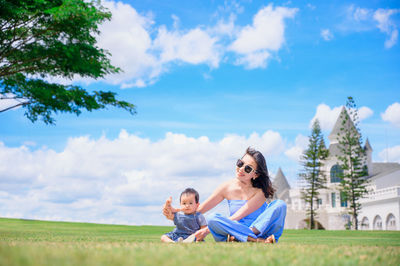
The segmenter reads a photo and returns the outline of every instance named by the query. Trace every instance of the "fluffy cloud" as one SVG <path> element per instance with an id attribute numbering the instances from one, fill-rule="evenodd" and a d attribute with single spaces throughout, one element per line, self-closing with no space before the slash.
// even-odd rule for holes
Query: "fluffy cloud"
<path id="1" fill-rule="evenodd" d="M 379 156 L 383 161 L 388 162 L 396 162 L 400 163 L 400 145 L 396 146 L 385 149 L 379 153 Z"/>
<path id="2" fill-rule="evenodd" d="M 400 127 L 400 103 L 396 102 L 395 102 L 387 108 L 383 114 L 381 114 L 382 119 L 385 121 L 387 121 L 399 127 Z"/>
<path id="3" fill-rule="evenodd" d="M 357 7 L 351 4 L 346 11 L 347 15 L 347 19 L 345 28 L 358 31 L 367 31 L 375 29 L 379 29 L 383 33 L 387 34 L 387 38 L 384 44 L 385 48 L 390 48 L 394 46 L 397 42 L 398 38 L 398 25 L 394 22 L 393 16 L 400 13 L 400 9 L 379 9 L 375 10 L 366 8 Z"/>
<path id="4" fill-rule="evenodd" d="M 284 19 L 289 18 L 293 18 L 298 9 L 294 8 L 276 7 L 275 9 L 271 3 L 270 5 L 262 9 L 254 16 L 252 25 L 248 25 L 244 27 L 238 32 L 236 40 L 230 45 L 229 50 L 230 50 L 240 55 L 238 62 L 240 64 L 244 64 L 247 68 L 266 67 L 266 60 L 270 57 L 270 52 L 277 51 L 281 48 L 285 41 L 284 34 L 285 26 Z"/>
<path id="5" fill-rule="evenodd" d="M 397 25 L 389 18 L 393 15 L 400 12 L 400 9 L 377 9 L 373 15 L 373 19 L 378 22 L 378 23 L 377 27 L 381 30 L 380 31 L 387 34 L 389 38 L 385 42 L 385 46 L 386 48 L 390 48 L 397 43 L 398 36 L 398 32 Z"/>
<path id="6" fill-rule="evenodd" d="M 315 119 L 319 119 L 321 129 L 325 131 L 330 131 L 333 127 L 335 123 L 339 116 L 342 106 L 335 107 L 331 109 L 328 105 L 322 103 L 317 106 L 316 114 L 315 115 L 311 120 L 308 128 L 312 128 L 312 125 Z"/>
<path id="7" fill-rule="evenodd" d="M 220 47 L 217 43 L 218 37 L 212 35 L 199 27 L 185 31 L 178 30 L 179 18 L 173 15 L 174 23 L 174 29 L 170 31 L 163 25 L 155 27 L 155 22 L 151 14 L 139 14 L 131 5 L 120 2 L 104 1 L 104 6 L 108 8 L 112 14 L 112 20 L 104 23 L 99 28 L 101 33 L 98 39 L 99 46 L 109 51 L 112 55 L 111 60 L 112 64 L 123 69 L 122 73 L 107 76 L 105 81 L 114 84 L 119 84 L 121 88 L 140 87 L 144 87 L 157 81 L 160 75 L 168 70 L 168 65 L 173 62 L 179 63 L 181 62 L 191 64 L 207 64 L 212 67 L 217 67 L 221 59 Z M 152 32 L 156 32 L 154 37 L 150 36 Z"/>
<path id="8" fill-rule="evenodd" d="M 368 8 L 364 8 L 356 7 L 355 9 L 353 5 L 353 8 L 351 10 L 352 15 L 355 20 L 358 21 L 364 21 L 368 19 L 371 15 L 371 10 L 367 9 Z"/>
<path id="9" fill-rule="evenodd" d="M 373 111 L 369 108 L 364 106 L 365 107 L 360 107 L 358 111 L 358 113 L 360 121 L 361 121 L 368 118 L 369 117 L 373 115 Z"/>
<path id="10" fill-rule="evenodd" d="M 158 35 L 154 42 L 155 49 L 159 49 L 161 53 L 160 59 L 161 63 L 166 63 L 176 61 L 180 61 L 191 64 L 198 64 L 205 63 L 213 67 L 218 67 L 221 55 L 220 57 L 219 47 L 217 44 L 218 38 L 210 36 L 206 31 L 199 28 L 192 29 L 188 32 L 183 34 L 176 30 L 174 31 L 168 31 L 165 26 L 161 26 L 158 32 Z"/>
<path id="11" fill-rule="evenodd" d="M 328 29 L 322 29 L 321 32 L 321 36 L 325 41 L 329 41 L 333 39 L 334 36 L 333 36 L 332 32 Z"/>
<path id="12" fill-rule="evenodd" d="M 321 129 L 325 131 L 330 131 L 333 127 L 339 116 L 342 106 L 335 107 L 331 109 L 328 105 L 322 103 L 317 106 L 316 114 L 314 116 L 311 120 L 308 128 L 312 128 L 312 125 L 315 119 L 319 119 Z M 366 107 L 359 107 L 358 112 L 359 120 L 361 121 L 369 117 L 373 114 L 373 112 L 370 108 Z"/>
<path id="13" fill-rule="evenodd" d="M 301 156 L 303 152 L 307 147 L 309 143 L 309 138 L 300 134 L 297 137 L 296 135 L 295 144 L 295 145 L 285 151 L 285 155 L 294 161 L 299 161 Z"/>
<path id="14" fill-rule="evenodd" d="M 285 27 L 284 18 L 293 18 L 298 9 L 281 7 L 273 7 L 272 4 L 260 10 L 254 17 L 252 25 L 246 25 L 241 28 L 235 24 L 236 15 L 240 13 L 241 8 L 235 8 L 229 15 L 228 19 L 221 18 L 216 24 L 206 28 L 201 26 L 187 29 L 180 29 L 180 22 L 178 16 L 172 15 L 173 22 L 173 29 L 169 29 L 164 25 L 157 26 L 152 14 L 139 14 L 131 5 L 120 2 L 108 1 L 102 1 L 103 5 L 109 9 L 112 14 L 112 20 L 103 23 L 99 28 L 101 33 L 98 37 L 98 46 L 107 50 L 112 54 L 111 60 L 112 64 L 121 68 L 123 72 L 118 74 L 108 75 L 104 81 L 113 84 L 118 85 L 122 88 L 139 87 L 144 87 L 156 82 L 158 78 L 170 68 L 171 64 L 205 64 L 212 68 L 217 68 L 223 58 L 230 63 L 229 56 L 234 55 L 237 64 L 243 65 L 247 68 L 265 68 L 267 60 L 271 57 L 271 52 L 277 52 L 282 46 L 284 42 L 284 33 Z M 94 81 L 77 77 L 73 80 L 89 83 Z M 65 80 L 56 78 L 58 82 Z"/>
<path id="15" fill-rule="evenodd" d="M 140 15 L 131 5 L 120 2 L 104 1 L 103 4 L 112 14 L 112 21 L 104 22 L 99 28 L 101 33 L 98 39 L 98 45 L 107 50 L 112 54 L 111 60 L 112 64 L 123 69 L 124 73 L 107 76 L 106 81 L 115 84 L 121 84 L 124 88 L 132 86 L 140 86 L 152 81 L 162 73 L 162 66 L 157 58 L 152 51 L 152 39 L 149 33 L 154 22 L 151 15 Z"/>
<path id="16" fill-rule="evenodd" d="M 174 205 L 178 204 L 177 197 L 184 188 L 193 187 L 198 190 L 203 201 L 222 182 L 234 177 L 234 163 L 249 145 L 261 150 L 265 156 L 278 155 L 284 151 L 284 143 L 279 133 L 272 131 L 268 131 L 261 135 L 254 133 L 248 137 L 233 135 L 227 136 L 221 140 L 213 142 L 206 137 L 193 138 L 180 134 L 167 133 L 163 139 L 154 141 L 134 135 L 122 130 L 116 139 L 101 138 L 95 139 L 85 136 L 69 139 L 65 149 L 60 152 L 44 148 L 33 150 L 25 146 L 12 148 L 0 143 L 0 212 L 3 217 L 8 217 L 129 224 L 171 224 L 161 215 L 161 207 L 165 199 L 172 194 L 174 198 Z"/>

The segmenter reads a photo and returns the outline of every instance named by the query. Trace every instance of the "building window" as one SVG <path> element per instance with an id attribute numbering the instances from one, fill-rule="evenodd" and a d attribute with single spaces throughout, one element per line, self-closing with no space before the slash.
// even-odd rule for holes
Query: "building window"
<path id="1" fill-rule="evenodd" d="M 374 220 L 373 227 L 374 230 L 382 230 L 382 220 L 380 216 L 378 215 L 377 215 Z"/>
<path id="2" fill-rule="evenodd" d="M 364 217 L 362 220 L 361 225 L 361 229 L 364 230 L 368 230 L 369 228 L 369 221 L 367 217 Z"/>
<path id="3" fill-rule="evenodd" d="M 341 167 L 337 164 L 336 164 L 331 168 L 330 173 L 330 182 L 333 183 L 340 183 L 341 179 L 343 175 L 343 171 Z"/>
<path id="4" fill-rule="evenodd" d="M 389 214 L 386 221 L 386 229 L 389 230 L 396 230 L 396 223 L 395 216 L 393 214 Z"/>
<path id="5" fill-rule="evenodd" d="M 344 192 L 340 192 L 340 197 L 341 207 L 345 207 L 349 206 L 347 204 L 347 196 Z"/>
<path id="6" fill-rule="evenodd" d="M 336 206 L 336 193 L 332 192 L 334 193 L 331 193 L 331 203 L 333 208 L 337 207 Z"/>

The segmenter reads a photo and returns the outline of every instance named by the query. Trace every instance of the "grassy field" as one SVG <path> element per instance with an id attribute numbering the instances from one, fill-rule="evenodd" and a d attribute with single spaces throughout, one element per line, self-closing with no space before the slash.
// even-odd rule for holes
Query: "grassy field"
<path id="1" fill-rule="evenodd" d="M 159 240 L 163 233 L 170 231 L 174 227 L 158 226 L 127 226 L 78 223 L 35 221 L 14 219 L 0 219 L 0 265 L 183 265 L 187 264 L 192 265 L 396 265 L 400 265 L 400 232 L 392 231 L 327 231 L 285 230 L 278 245 L 268 245 L 248 243 L 215 243 L 210 235 L 205 243 L 183 244 L 162 244 Z"/>

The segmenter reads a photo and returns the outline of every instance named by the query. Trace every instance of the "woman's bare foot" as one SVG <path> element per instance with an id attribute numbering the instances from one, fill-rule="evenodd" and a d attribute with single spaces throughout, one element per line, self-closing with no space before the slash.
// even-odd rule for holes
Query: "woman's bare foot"
<path id="1" fill-rule="evenodd" d="M 233 236 L 228 234 L 227 237 L 227 242 L 240 242 Z"/>
<path id="2" fill-rule="evenodd" d="M 264 243 L 269 244 L 275 244 L 276 242 L 274 235 L 270 235 L 269 237 L 265 239 L 263 238 L 253 238 L 249 236 L 248 237 L 247 241 L 250 242 Z"/>
<path id="3" fill-rule="evenodd" d="M 275 244 L 276 242 L 275 236 L 274 235 L 270 235 L 266 240 L 265 238 L 265 243 Z"/>

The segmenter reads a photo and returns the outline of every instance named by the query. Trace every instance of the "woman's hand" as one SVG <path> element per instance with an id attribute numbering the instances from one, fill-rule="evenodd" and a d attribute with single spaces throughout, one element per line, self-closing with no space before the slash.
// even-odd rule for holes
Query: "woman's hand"
<path id="1" fill-rule="evenodd" d="M 169 197 L 166 201 L 164 205 L 163 206 L 163 213 L 166 218 L 172 220 L 174 219 L 174 213 L 181 211 L 179 210 L 181 209 L 176 209 L 171 206 L 172 198 L 173 197 Z"/>
<path id="2" fill-rule="evenodd" d="M 210 232 L 208 228 L 209 227 L 205 227 L 195 232 L 194 234 L 196 238 L 196 241 L 202 241 Z"/>

